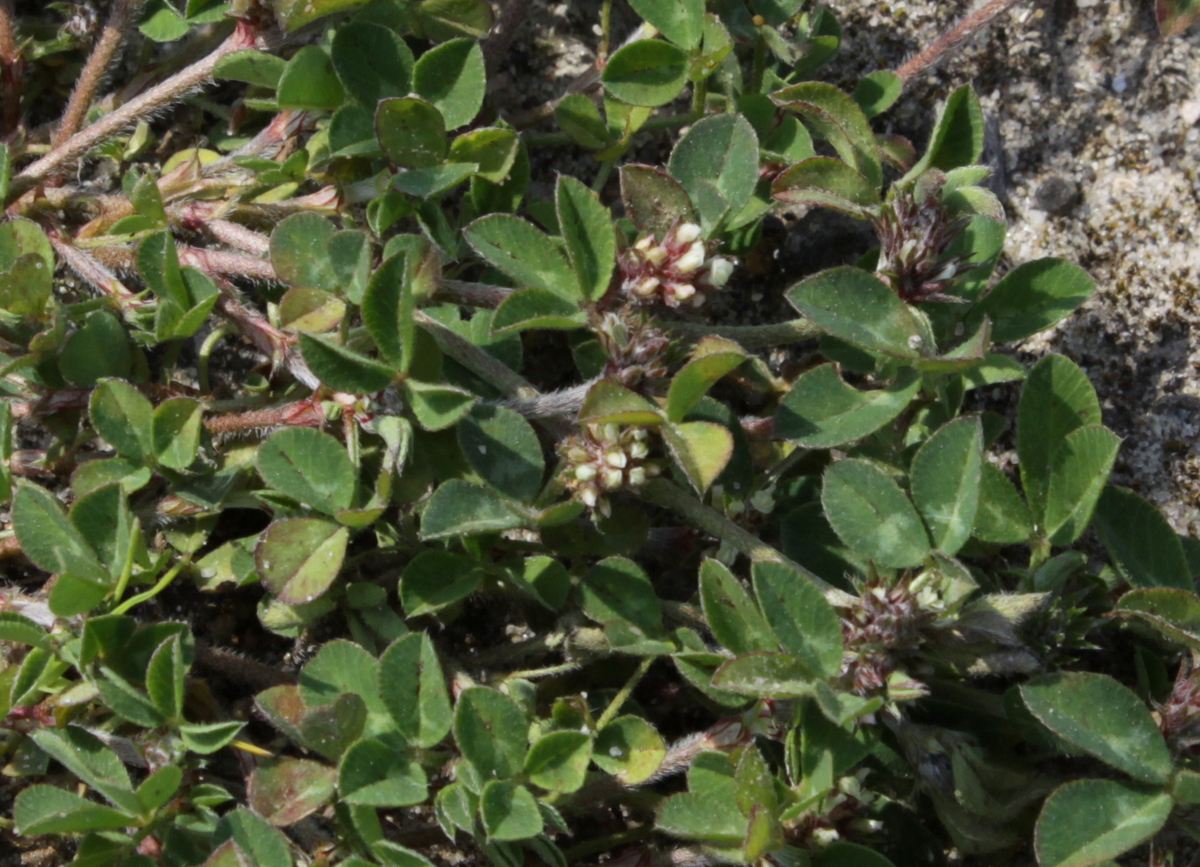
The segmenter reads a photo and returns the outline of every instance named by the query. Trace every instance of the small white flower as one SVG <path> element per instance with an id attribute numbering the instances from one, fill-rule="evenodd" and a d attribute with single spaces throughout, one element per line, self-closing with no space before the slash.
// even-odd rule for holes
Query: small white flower
<path id="1" fill-rule="evenodd" d="M 650 235 L 646 235 L 639 239 L 634 245 L 634 249 L 643 252 L 647 251 L 653 244 L 654 238 Z"/>
<path id="2" fill-rule="evenodd" d="M 716 287 L 723 287 L 728 281 L 734 269 L 733 263 L 729 260 L 722 257 L 714 257 L 709 264 L 709 282 Z"/>
<path id="3" fill-rule="evenodd" d="M 635 441 L 629 448 L 628 453 L 631 458 L 635 460 L 639 460 L 646 457 L 649 453 L 649 447 L 644 441 Z"/>
<path id="4" fill-rule="evenodd" d="M 588 482 L 595 478 L 597 472 L 594 466 L 590 464 L 582 464 L 577 466 L 574 472 L 575 478 L 582 482 Z"/>
<path id="5" fill-rule="evenodd" d="M 692 297 L 695 293 L 695 288 L 690 284 L 686 284 L 672 283 L 667 286 L 673 296 L 682 301 Z"/>
<path id="6" fill-rule="evenodd" d="M 654 246 L 644 251 L 644 255 L 647 261 L 654 265 L 658 265 L 665 261 L 668 255 L 667 250 L 661 246 Z"/>
<path id="7" fill-rule="evenodd" d="M 676 260 L 675 266 L 675 270 L 680 273 L 689 273 L 696 270 L 704 263 L 706 254 L 705 248 L 702 242 L 694 241 L 685 253 Z"/>
<path id="8" fill-rule="evenodd" d="M 675 238 L 682 243 L 691 243 L 700 238 L 702 230 L 700 226 L 694 223 L 682 223 L 675 229 Z"/>
<path id="9" fill-rule="evenodd" d="M 840 834 L 836 829 L 830 828 L 818 828 L 813 831 L 812 836 L 814 842 L 820 846 L 828 846 L 835 842 L 840 838 Z"/>
<path id="10" fill-rule="evenodd" d="M 628 458 L 624 451 L 614 449 L 605 453 L 605 461 L 610 467 L 619 468 L 624 468 L 627 464 Z"/>
<path id="11" fill-rule="evenodd" d="M 589 485 L 579 490 L 579 497 L 586 507 L 593 508 L 596 506 L 598 499 L 598 490 L 593 486 Z"/>
<path id="12" fill-rule="evenodd" d="M 646 470 L 642 467 L 634 467 L 628 471 L 628 482 L 631 487 L 639 487 L 645 483 L 646 477 Z"/>
<path id="13" fill-rule="evenodd" d="M 621 487 L 624 475 L 621 469 L 615 468 L 609 468 L 604 470 L 601 476 L 601 484 L 607 491 L 615 490 Z"/>

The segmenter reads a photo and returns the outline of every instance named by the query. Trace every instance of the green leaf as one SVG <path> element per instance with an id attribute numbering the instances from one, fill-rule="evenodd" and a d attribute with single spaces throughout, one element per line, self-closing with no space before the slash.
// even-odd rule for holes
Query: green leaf
<path id="1" fill-rule="evenodd" d="M 866 117 L 870 119 L 887 110 L 900 96 L 904 87 L 904 81 L 895 73 L 889 70 L 879 70 L 869 74 L 859 81 L 853 95 Z"/>
<path id="2" fill-rule="evenodd" d="M 202 407 L 198 401 L 185 398 L 174 398 L 163 402 L 154 411 L 151 423 L 151 434 L 155 457 L 160 465 L 176 469 L 184 469 L 195 461 L 199 446 L 202 427 Z"/>
<path id="3" fill-rule="evenodd" d="M 412 88 L 414 57 L 406 42 L 390 28 L 367 22 L 351 22 L 337 30 L 331 44 L 332 63 L 342 84 L 350 95 L 368 109 L 373 110 L 379 101 L 386 98 L 406 96 Z"/>
<path id="4" fill-rule="evenodd" d="M 213 835 L 213 845 L 217 846 L 231 839 L 246 855 L 250 863 L 258 867 L 292 867 L 293 861 L 286 837 L 277 829 L 247 809 L 239 806 L 221 818 Z"/>
<path id="5" fill-rule="evenodd" d="M 426 383 L 413 379 L 409 379 L 404 382 L 405 396 L 414 415 L 423 429 L 430 431 L 439 431 L 454 425 L 466 416 L 476 404 L 478 397 L 467 390 L 445 385 Z"/>
<path id="6" fill-rule="evenodd" d="M 161 767 L 149 775 L 137 788 L 136 795 L 144 813 L 148 813 L 157 810 L 167 804 L 177 792 L 182 781 L 183 773 L 182 769 L 177 766 L 169 765 Z"/>
<path id="7" fill-rule="evenodd" d="M 1107 675 L 1087 672 L 1073 672 L 1039 676 L 1020 688 L 1025 704 L 1039 721 L 1063 740 L 1143 782 L 1165 784 L 1174 768 L 1171 755 L 1154 719 L 1135 693 Z"/>
<path id="8" fill-rule="evenodd" d="M 1021 264 L 1006 274 L 992 290 L 972 307 L 967 317 L 968 329 L 986 317 L 992 322 L 992 339 L 999 343 L 1016 341 L 1051 327 L 1076 310 L 1094 293 L 1095 285 L 1090 276 L 1079 266 L 1061 259 L 1047 258 Z"/>
<path id="9" fill-rule="evenodd" d="M 276 102 L 281 109 L 312 110 L 335 110 L 343 104 L 345 95 L 334 69 L 332 61 L 328 53 L 320 48 L 310 45 L 301 48 L 288 62 L 279 80 L 276 97 Z"/>
<path id="10" fill-rule="evenodd" d="M 312 428 L 292 427 L 275 433 L 259 447 L 256 463 L 262 477 L 273 489 L 330 515 L 349 507 L 355 491 L 356 473 L 344 447 L 330 435 Z"/>
<path id="11" fill-rule="evenodd" d="M 600 299 L 607 291 L 616 259 L 616 238 L 610 210 L 601 204 L 596 194 L 576 179 L 560 174 L 556 187 L 556 214 L 571 265 L 584 298 L 588 300 Z"/>
<path id="12" fill-rule="evenodd" d="M 411 560 L 403 572 L 400 583 L 400 598 L 406 614 L 410 618 L 440 610 L 453 604 L 468 596 L 478 588 L 484 576 L 478 562 L 468 557 L 442 550 L 425 550 Z"/>
<path id="13" fill-rule="evenodd" d="M 335 701 L 343 694 L 352 694 L 362 699 L 368 714 L 364 731 L 368 736 L 393 731 L 392 718 L 378 692 L 377 661 L 374 655 L 360 645 L 343 639 L 335 639 L 326 642 L 304 667 L 299 678 L 300 696 L 306 705 L 316 706 Z"/>
<path id="14" fill-rule="evenodd" d="M 338 325 L 345 313 L 345 302 L 335 295 L 324 290 L 308 287 L 294 287 L 285 294 L 280 302 L 279 309 L 280 324 L 284 329 L 297 332 L 316 333 L 326 332 Z"/>
<path id="15" fill-rule="evenodd" d="M 771 95 L 772 100 L 782 107 L 797 112 L 821 137 L 825 138 L 843 160 L 867 179 L 872 186 L 878 188 L 883 180 L 875 137 L 862 110 L 852 97 L 833 85 L 821 82 L 805 82 L 781 90 Z"/>
<path id="16" fill-rule="evenodd" d="M 68 519 L 57 499 L 50 493 L 39 486 L 23 484 L 17 488 L 12 507 L 12 522 L 23 553 L 39 568 L 55 574 L 69 573 L 86 582 L 107 588 L 111 580 L 99 561 L 96 554 Z"/>
<path id="17" fill-rule="evenodd" d="M 348 746 L 360 737 L 368 716 L 366 704 L 360 696 L 347 693 L 328 704 L 312 707 L 306 706 L 298 686 L 289 684 L 270 688 L 258 694 L 255 700 L 256 707 L 265 718 L 303 748 L 313 750 L 334 761 L 338 759 Z"/>
<path id="18" fill-rule="evenodd" d="M 440 111 L 432 104 L 416 97 L 397 97 L 378 102 L 375 115 L 375 126 L 377 137 L 386 157 L 394 166 L 412 169 L 428 168 L 440 164 L 447 152 L 446 123 Z"/>
<path id="19" fill-rule="evenodd" d="M 1195 586 L 1180 539 L 1160 511 L 1132 491 L 1111 486 L 1104 489 L 1096 505 L 1094 517 L 1096 531 L 1115 562 L 1134 587 L 1175 587 L 1193 591 Z"/>
<path id="20" fill-rule="evenodd" d="M 562 98 L 555 107 L 555 118 L 562 130 L 578 144 L 583 147 L 594 150 L 604 147 L 609 141 L 608 129 L 595 103 L 583 93 L 571 93 Z"/>
<path id="21" fill-rule="evenodd" d="M 169 299 L 184 309 L 190 308 L 191 303 L 179 264 L 176 246 L 173 238 L 168 231 L 162 231 L 144 239 L 138 247 L 137 258 L 138 271 L 149 288 L 160 298 Z M 157 191 L 157 186 L 151 183 Z"/>
<path id="22" fill-rule="evenodd" d="M 813 205 L 833 209 L 859 219 L 868 219 L 880 203 L 879 190 L 863 176 L 841 160 L 829 157 L 813 157 L 797 163 L 776 177 L 771 186 L 772 197 L 789 204 Z"/>
<path id="23" fill-rule="evenodd" d="M 737 655 L 776 649 L 778 642 L 757 604 L 739 580 L 723 565 L 715 559 L 706 559 L 700 567 L 700 596 L 706 622 L 714 637 L 721 645 Z"/>
<path id="24" fill-rule="evenodd" d="M 792 699 L 811 695 L 815 687 L 812 671 L 801 659 L 791 654 L 772 652 L 756 652 L 723 662 L 712 675 L 711 687 L 756 698 Z"/>
<path id="25" fill-rule="evenodd" d="M 1079 428 L 1068 434 L 1054 455 L 1047 490 L 1044 530 L 1053 545 L 1071 544 L 1081 536 L 1091 520 L 1093 510 L 1104 488 L 1120 447 L 1121 439 L 1103 427 L 1097 425 Z"/>
<path id="26" fill-rule="evenodd" d="M 692 792 L 675 794 L 666 800 L 659 811 L 655 825 L 658 830 L 676 837 L 718 844 L 740 845 L 746 835 L 748 823 L 731 799 L 726 800 L 715 798 Z"/>
<path id="27" fill-rule="evenodd" d="M 87 831 L 122 828 L 129 825 L 133 819 L 126 813 L 97 804 L 68 791 L 51 785 L 35 784 L 19 792 L 16 797 L 12 815 L 15 831 L 21 835 L 64 834 L 75 834 Z"/>
<path id="28" fill-rule="evenodd" d="M 804 316 L 827 333 L 866 350 L 905 359 L 918 358 L 925 339 L 912 312 L 887 285 L 872 274 L 850 266 L 843 266 L 821 272 L 800 282 L 787 292 L 788 301 Z"/>
<path id="29" fill-rule="evenodd" d="M 459 36 L 466 36 L 482 39 L 490 32 L 494 21 L 491 8 L 485 0 L 421 0 L 415 7 L 415 18 L 425 36 L 435 41 L 442 41 Z"/>
<path id="30" fill-rule="evenodd" d="M 1053 459 L 1068 434 L 1080 426 L 1101 424 L 1101 413 L 1098 399 L 1085 373 L 1065 356 L 1051 354 L 1039 361 L 1030 372 L 1023 388 L 1018 407 L 1017 428 L 1017 450 L 1022 485 L 1035 521 L 1041 524 L 1045 514 L 1047 490 L 1053 466 Z"/>
<path id="31" fill-rule="evenodd" d="M 209 755 L 229 745 L 240 733 L 245 723 L 237 721 L 201 724 L 187 723 L 179 725 L 180 738 L 188 751 L 203 755 Z"/>
<path id="32" fill-rule="evenodd" d="M 779 405 L 775 418 L 775 434 L 806 448 L 827 448 L 857 441 L 878 430 L 901 414 L 920 390 L 920 375 L 910 369 L 902 371 L 891 385 L 877 390 L 862 392 L 846 384 L 839 375 L 837 365 L 829 363 L 815 367 L 801 375 Z"/>
<path id="33" fill-rule="evenodd" d="M 927 527 L 935 549 L 952 557 L 971 535 L 975 522 L 980 496 L 983 456 L 983 431 L 979 416 L 967 416 L 955 420 L 941 427 L 923 444 L 914 457 L 910 473 L 913 500 Z"/>
<path id="34" fill-rule="evenodd" d="M 1016 544 L 1029 541 L 1033 530 L 1029 508 L 1013 484 L 998 467 L 985 460 L 981 466 L 981 480 L 979 500 L 972 534 L 979 540 L 995 544 Z"/>
<path id="35" fill-rule="evenodd" d="M 272 825 L 283 827 L 292 825 L 319 809 L 334 793 L 336 786 L 336 770 L 330 766 L 308 759 L 288 757 L 263 761 L 251 773 L 247 787 L 247 804 Z"/>
<path id="36" fill-rule="evenodd" d="M 627 621 L 649 636 L 663 635 L 662 615 L 657 594 L 645 572 L 634 562 L 623 557 L 609 557 L 593 566 L 587 573 L 579 587 L 582 610 L 586 616 L 601 624 L 613 621 Z"/>
<path id="37" fill-rule="evenodd" d="M 65 378 L 73 384 L 84 387 L 95 385 L 101 379 L 107 377 L 126 377 L 130 375 L 133 356 L 128 334 L 116 316 L 105 309 L 89 314 L 83 326 L 69 337 L 59 357 L 59 368 Z M 19 261 L 28 262 L 28 258 L 24 257 Z"/>
<path id="38" fill-rule="evenodd" d="M 589 390 L 579 414 L 579 422 L 597 424 L 603 423 L 636 424 L 641 425 L 662 423 L 663 416 L 655 405 L 640 395 L 608 379 L 602 379 Z"/>
<path id="39" fill-rule="evenodd" d="M 295 605 L 311 602 L 328 590 L 340 572 L 349 538 L 349 529 L 326 519 L 316 518 L 291 518 L 274 522 L 264 531 L 255 548 L 255 563 L 262 582 L 273 595 L 284 603 Z"/>
<path id="40" fill-rule="evenodd" d="M 838 536 L 847 544 L 881 565 L 901 568 L 918 566 L 930 552 L 929 537 L 913 504 L 892 478 L 872 464 L 862 460 L 843 460 L 832 465 L 825 471 L 822 500 L 829 521 Z"/>
<path id="41" fill-rule="evenodd" d="M 493 334 L 510 333 L 534 328 L 545 329 L 576 329 L 586 324 L 587 318 L 586 313 L 579 309 L 577 302 L 543 289 L 528 288 L 515 291 L 503 300 L 496 310 L 492 322 Z"/>
<path id="42" fill-rule="evenodd" d="M 184 657 L 181 634 L 176 634 L 162 643 L 152 655 L 146 673 L 146 689 L 157 710 L 167 719 L 173 721 L 182 719 L 185 694 L 185 681 L 190 666 Z"/>
<path id="43" fill-rule="evenodd" d="M 19 643 L 34 647 L 42 646 L 48 636 L 46 630 L 34 621 L 14 611 L 0 611 L 0 641 L 6 641 Z"/>
<path id="44" fill-rule="evenodd" d="M 592 737 L 581 731 L 564 730 L 552 732 L 542 737 L 532 745 L 526 757 L 524 770 L 532 784 L 549 791 L 569 793 L 577 790 L 583 785 L 588 765 L 592 755 Z"/>
<path id="45" fill-rule="evenodd" d="M 476 164 L 476 176 L 495 184 L 501 184 L 506 180 L 516 161 L 520 148 L 520 137 L 510 129 L 490 127 L 472 130 L 457 137 L 451 145 L 448 159 L 455 162 Z"/>
<path id="46" fill-rule="evenodd" d="M 530 286 L 554 293 L 568 300 L 575 301 L 582 297 L 582 292 L 572 267 L 551 239 L 527 221 L 507 214 L 492 214 L 476 220 L 463 230 L 464 236 L 479 255 L 524 286 Z"/>
<path id="47" fill-rule="evenodd" d="M 1123 596 L 1115 608 L 1114 613 L 1135 618 L 1149 624 L 1169 639 L 1200 651 L 1200 599 L 1192 592 L 1166 587 L 1135 589 Z"/>
<path id="48" fill-rule="evenodd" d="M 1035 829 L 1034 846 L 1040 867 L 1089 867 L 1105 863 L 1135 847 L 1158 832 L 1166 822 L 1173 805 L 1171 795 L 1156 789 L 1146 789 L 1111 780 L 1079 780 L 1063 785 L 1053 792 L 1044 804 Z"/>
<path id="49" fill-rule="evenodd" d="M 696 421 L 664 425 L 662 431 L 671 455 L 682 470 L 695 490 L 702 494 L 716 481 L 728 464 L 733 453 L 734 441 L 729 429 L 722 425 L 710 422 Z"/>
<path id="50" fill-rule="evenodd" d="M 423 539 L 433 539 L 456 535 L 468 535 L 508 529 L 524 526 L 526 519 L 491 489 L 469 483 L 459 479 L 451 479 L 440 486 L 431 497 L 422 516 L 421 533 Z"/>
<path id="51" fill-rule="evenodd" d="M 392 383 L 396 373 L 391 367 L 358 354 L 328 339 L 302 333 L 298 337 L 303 359 L 320 381 L 334 390 L 354 394 L 371 394 L 382 390 Z"/>
<path id="52" fill-rule="evenodd" d="M 29 735 L 41 750 L 64 766 L 81 781 L 104 796 L 117 808 L 134 815 L 142 814 L 142 806 L 133 789 L 124 765 L 114 752 L 95 736 L 77 726 L 61 729 L 42 728 Z"/>
<path id="53" fill-rule="evenodd" d="M 480 800 L 480 811 L 484 828 L 490 841 L 513 841 L 534 837 L 543 831 L 543 821 L 536 799 L 524 786 L 510 780 L 493 780 L 484 787 Z"/>
<path id="54" fill-rule="evenodd" d="M 272 89 L 276 89 L 287 63 L 283 58 L 255 49 L 246 49 L 233 52 L 222 57 L 214 67 L 213 78 L 238 81 Z"/>
<path id="55" fill-rule="evenodd" d="M 841 670 L 843 644 L 840 618 L 819 589 L 804 575 L 796 569 L 779 563 L 756 562 L 751 566 L 755 593 L 766 619 L 782 647 L 797 658 L 812 675 L 821 678 L 833 678 Z"/>
<path id="56" fill-rule="evenodd" d="M 661 241 L 676 223 L 686 222 L 698 223 L 699 217 L 686 190 L 680 183 L 664 171 L 652 166 L 632 164 L 626 164 L 620 168 L 620 181 L 622 201 L 628 217 L 641 232 L 650 233 Z"/>
<path id="57" fill-rule="evenodd" d="M 624 46 L 609 58 L 601 76 L 601 81 L 607 91 L 618 99 L 636 106 L 656 107 L 671 102 L 682 92 L 688 81 L 689 61 L 687 53 L 680 48 L 663 41 L 642 39 Z"/>
<path id="58" fill-rule="evenodd" d="M 704 0 L 669 0 L 665 3 L 660 0 L 631 0 L 630 4 L 639 15 L 672 42 L 682 48 L 690 50 L 697 48 L 703 33 L 705 6 Z"/>
<path id="59" fill-rule="evenodd" d="M 1196 0 L 1156 0 L 1155 7 L 1156 18 L 1160 32 L 1164 38 L 1180 35 L 1200 17 L 1200 2 Z"/>
<path id="60" fill-rule="evenodd" d="M 736 214 L 749 200 L 758 181 L 759 161 L 758 139 L 749 122 L 741 114 L 717 114 L 698 120 L 675 146 L 668 164 L 669 173 L 680 182 L 700 209 L 706 227 L 714 226 L 727 214 Z M 710 184 L 719 191 L 725 204 L 719 213 L 705 207 L 701 189 Z"/>
<path id="61" fill-rule="evenodd" d="M 371 276 L 362 300 L 362 315 L 364 324 L 374 340 L 383 358 L 407 372 L 412 352 L 405 352 L 405 347 L 413 344 L 415 337 L 414 313 L 415 303 L 412 292 L 412 282 L 408 277 L 408 255 L 403 254 L 390 256 Z"/>
<path id="62" fill-rule="evenodd" d="M 662 737 L 653 726 L 636 716 L 627 715 L 618 717 L 598 732 L 593 749 L 592 761 L 602 770 L 619 778 L 625 786 L 635 786 L 649 779 L 658 769 L 667 751 Z"/>
<path id="63" fill-rule="evenodd" d="M 328 245 L 336 230 L 332 223 L 317 214 L 309 212 L 300 212 L 287 217 L 279 223 L 271 234 L 270 251 L 271 262 L 279 278 L 293 287 L 315 288 L 333 292 L 339 288 L 340 282 L 326 253 Z"/>
<path id="64" fill-rule="evenodd" d="M 421 765 L 397 749 L 396 744 L 377 739 L 363 739 L 352 745 L 343 755 L 338 771 L 337 785 L 339 797 L 345 803 L 385 808 L 405 807 L 422 803 L 427 797 L 427 779 Z"/>
<path id="65" fill-rule="evenodd" d="M 451 130 L 462 126 L 474 119 L 482 105 L 486 84 L 483 54 L 478 42 L 466 38 L 447 41 L 425 52 L 417 61 L 413 71 L 413 90 L 439 110 L 444 118 L 446 129 Z"/>
<path id="66" fill-rule="evenodd" d="M 454 728 L 455 740 L 465 759 L 469 761 L 481 778 L 507 780 L 522 772 L 526 751 L 528 722 L 518 705 L 511 699 L 495 690 L 485 687 L 471 687 L 461 692 L 455 709 Z"/>
<path id="67" fill-rule="evenodd" d="M 541 444 L 531 424 L 517 412 L 507 408 L 481 404 L 475 406 L 470 414 L 464 417 L 457 427 L 458 440 L 467 461 L 482 479 L 506 497 L 520 501 L 531 502 L 541 489 L 545 468 Z"/>
<path id="68" fill-rule="evenodd" d="M 747 355 L 738 345 L 720 339 L 704 338 L 697 347 L 692 358 L 672 379 L 667 396 L 667 415 L 670 422 L 681 422 L 716 382 L 742 364 Z"/>
<path id="69" fill-rule="evenodd" d="M 917 177 L 929 169 L 949 170 L 979 163 L 984 145 L 984 121 L 979 101 L 970 85 L 964 85 L 953 92 L 942 109 L 925 153 L 902 180 L 906 181 Z"/>
<path id="70" fill-rule="evenodd" d="M 393 642 L 380 657 L 378 668 L 379 691 L 383 702 L 388 708 L 401 735 L 418 747 L 428 749 L 441 741 L 451 728 L 453 713 L 441 666 L 431 640 L 424 632 L 405 635 Z"/>

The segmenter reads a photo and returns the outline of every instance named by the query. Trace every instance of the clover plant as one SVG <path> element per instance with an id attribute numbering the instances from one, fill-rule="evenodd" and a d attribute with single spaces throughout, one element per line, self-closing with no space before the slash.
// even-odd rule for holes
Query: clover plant
<path id="1" fill-rule="evenodd" d="M 547 106 L 508 118 L 488 98 L 507 38 L 484 0 L 111 0 L 90 30 L 67 3 L 22 18 L 0 2 L 0 388 L 0 549 L 9 586 L 0 597 L 0 733 L 7 842 L 80 865 L 420 867 L 431 863 L 901 865 L 945 863 L 950 850 L 994 864 L 1031 848 L 1042 867 L 1103 864 L 1138 845 L 1200 834 L 1199 542 L 1178 536 L 1149 502 L 1107 482 L 1120 448 L 1084 371 L 1060 354 L 1027 364 L 1002 348 L 1053 326 L 1090 298 L 1094 284 L 1078 266 L 1052 258 L 999 269 L 1006 215 L 986 183 L 981 106 L 968 86 L 949 95 L 924 143 L 879 133 L 871 121 L 899 99 L 915 67 L 871 73 L 850 93 L 818 79 L 842 38 L 831 10 L 793 0 L 630 0 L 642 22 L 622 45 L 613 39 L 611 2 L 597 4 L 603 44 L 595 66 Z M 856 262 L 803 275 L 783 287 L 795 318 L 731 326 L 717 300 L 748 303 L 746 261 L 765 249 L 764 218 L 782 209 L 840 212 L 877 236 Z M 564 148 L 593 155 L 591 177 L 558 176 L 543 199 L 530 181 Z M 653 133 L 671 146 L 660 166 L 631 160 L 632 144 Z M 255 608 L 230 629 L 205 612 Z M 1014 421 L 988 408 L 1019 392 Z"/>

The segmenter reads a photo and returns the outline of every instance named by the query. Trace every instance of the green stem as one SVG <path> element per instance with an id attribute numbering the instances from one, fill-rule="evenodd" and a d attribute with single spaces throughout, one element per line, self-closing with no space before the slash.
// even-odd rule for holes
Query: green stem
<path id="1" fill-rule="evenodd" d="M 818 326 L 805 319 L 797 319 L 785 322 L 751 326 L 705 325 L 680 321 L 663 323 L 669 330 L 687 337 L 697 338 L 709 335 L 714 335 L 732 340 L 749 349 L 761 348 L 798 342 L 820 336 L 823 332 Z"/>
<path id="2" fill-rule="evenodd" d="M 646 825 L 608 835 L 598 839 L 586 842 L 570 848 L 563 853 L 564 858 L 568 864 L 573 864 L 597 854 L 613 851 L 616 847 L 648 839 L 654 835 L 653 827 Z"/>
<path id="3" fill-rule="evenodd" d="M 591 187 L 592 190 L 598 193 L 602 191 L 607 182 L 616 161 L 615 159 L 610 159 L 602 162 Z"/>
<path id="4" fill-rule="evenodd" d="M 701 530 L 725 542 L 755 562 L 777 563 L 799 571 L 824 593 L 832 604 L 846 605 L 853 600 L 852 596 L 834 587 L 790 559 L 773 547 L 764 543 L 751 533 L 733 522 L 724 515 L 706 505 L 690 492 L 663 478 L 656 478 L 647 482 L 640 492 L 643 498 L 656 505 L 675 511 Z"/>
<path id="5" fill-rule="evenodd" d="M 697 121 L 703 117 L 705 113 L 708 88 L 708 78 L 703 78 L 693 83 L 691 115 L 692 121 Z"/>
<path id="6" fill-rule="evenodd" d="M 652 655 L 643 658 L 634 672 L 610 703 L 596 723 L 595 728 L 597 732 L 603 730 L 618 714 L 642 678 L 647 672 L 655 659 Z"/>
<path id="7" fill-rule="evenodd" d="M 113 597 L 114 601 L 119 601 L 123 596 L 131 579 L 134 563 L 134 551 L 141 534 L 135 531 L 131 533 L 126 553 L 125 564 L 120 575 L 116 586 L 113 592 Z"/>
<path id="8" fill-rule="evenodd" d="M 200 392 L 203 396 L 211 393 L 211 385 L 209 377 L 209 367 L 211 355 L 217 342 L 235 329 L 229 324 L 223 323 L 211 331 L 204 340 L 199 350 L 197 360 L 197 375 Z"/>
<path id="9" fill-rule="evenodd" d="M 611 43 L 611 22 L 612 0 L 603 0 L 600 13 L 601 39 L 597 58 L 600 63 L 606 62 Z"/>
<path id="10" fill-rule="evenodd" d="M 186 565 L 190 562 L 190 558 L 185 558 L 169 570 L 149 589 L 132 597 L 109 612 L 114 615 L 121 615 L 138 605 L 153 598 L 169 586 Z"/>
<path id="11" fill-rule="evenodd" d="M 515 679 L 522 679 L 531 680 L 563 674 L 578 670 L 583 666 L 578 662 L 569 662 L 540 668 L 521 670 L 508 673 L 503 676 L 502 680 L 507 681 Z"/>

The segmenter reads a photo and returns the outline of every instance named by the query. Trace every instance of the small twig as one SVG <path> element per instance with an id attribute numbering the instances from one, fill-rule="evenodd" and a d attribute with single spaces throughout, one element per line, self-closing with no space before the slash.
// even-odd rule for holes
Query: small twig
<path id="1" fill-rule="evenodd" d="M 215 219 L 202 224 L 205 231 L 215 239 L 227 245 L 254 255 L 265 256 L 269 254 L 270 248 L 270 238 L 239 224 L 224 219 Z"/>
<path id="2" fill-rule="evenodd" d="M 110 271 L 87 252 L 70 243 L 55 226 L 46 227 L 46 233 L 56 253 L 84 280 L 103 294 L 113 299 L 120 308 L 146 307 L 153 302 L 139 298 Z"/>
<path id="3" fill-rule="evenodd" d="M 1016 4 L 1017 0 L 989 0 L 975 12 L 965 17 L 949 31 L 937 39 L 917 55 L 897 69 L 896 73 L 906 86 L 914 79 L 937 65 L 948 56 L 954 53 L 977 34 L 989 26 L 994 19 Z"/>
<path id="4" fill-rule="evenodd" d="M 87 112 L 107 71 L 125 40 L 126 33 L 143 6 L 144 0 L 116 0 L 106 23 L 77 81 L 59 125 L 52 139 L 52 145 L 57 146 L 77 133 L 85 120 Z"/>
<path id="5" fill-rule="evenodd" d="M 447 279 L 442 281 L 434 296 L 435 300 L 475 307 L 494 309 L 510 296 L 514 290 L 487 284 L 468 282 Z"/>
<path id="6" fill-rule="evenodd" d="M 10 189 L 13 195 L 18 195 L 46 179 L 50 175 L 83 158 L 97 146 L 132 125 L 151 116 L 173 102 L 208 83 L 217 64 L 222 58 L 236 51 L 257 47 L 258 40 L 256 32 L 248 23 L 239 22 L 234 31 L 220 46 L 204 58 L 136 97 L 55 147 L 47 154 L 24 169 L 14 177 Z"/>

